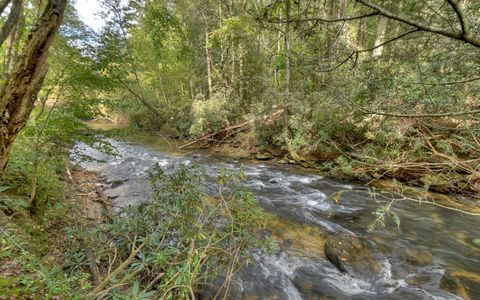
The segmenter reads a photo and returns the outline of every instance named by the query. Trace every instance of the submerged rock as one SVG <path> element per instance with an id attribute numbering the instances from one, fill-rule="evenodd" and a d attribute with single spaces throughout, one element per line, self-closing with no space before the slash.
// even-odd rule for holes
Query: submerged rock
<path id="1" fill-rule="evenodd" d="M 376 281 L 382 279 L 384 272 L 385 257 L 374 247 L 373 243 L 358 237 L 353 234 L 345 232 L 340 233 L 328 237 L 324 246 L 324 250 L 327 257 L 340 271 L 362 279 L 368 281 Z"/>
<path id="2" fill-rule="evenodd" d="M 402 255 L 406 262 L 414 266 L 426 266 L 432 264 L 432 257 L 430 253 L 426 251 L 421 249 L 409 248 L 404 248 L 400 250 L 401 255 Z"/>
<path id="3" fill-rule="evenodd" d="M 446 270 L 440 281 L 440 288 L 451 293 L 455 294 L 459 296 L 464 300 L 468 300 L 472 299 L 468 293 L 466 288 L 463 282 L 462 281 L 461 277 L 457 276 L 456 275 L 455 273 L 449 270 Z"/>
<path id="4" fill-rule="evenodd" d="M 297 269 L 294 274 L 293 281 L 294 285 L 299 291 L 304 299 L 330 299 L 347 300 L 348 298 L 343 292 L 331 284 L 327 281 L 319 279 L 319 274 L 318 270 L 308 266 L 304 266 Z"/>

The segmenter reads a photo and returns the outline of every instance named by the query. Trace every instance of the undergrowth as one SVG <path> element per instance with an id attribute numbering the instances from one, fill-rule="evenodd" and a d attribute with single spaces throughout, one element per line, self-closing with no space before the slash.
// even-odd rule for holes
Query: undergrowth
<path id="1" fill-rule="evenodd" d="M 219 188 L 217 195 L 207 195 L 204 190 L 205 172 L 195 164 L 181 167 L 173 173 L 167 174 L 158 166 L 152 171 L 150 178 L 154 192 L 151 200 L 137 207 L 125 207 L 111 222 L 92 230 L 75 230 L 85 234 L 81 238 L 75 237 L 76 241 L 84 241 L 76 244 L 77 250 L 71 253 L 86 258 L 85 249 L 93 250 L 101 281 L 87 296 L 111 299 L 147 299 L 151 298 L 172 299 L 193 299 L 199 290 L 221 278 L 223 283 L 218 287 L 218 294 L 227 292 L 234 273 L 249 260 L 253 250 L 271 249 L 271 244 L 265 236 L 265 230 L 269 217 L 257 204 L 253 196 L 242 184 L 244 174 L 234 174 L 224 171 L 218 176 Z"/>

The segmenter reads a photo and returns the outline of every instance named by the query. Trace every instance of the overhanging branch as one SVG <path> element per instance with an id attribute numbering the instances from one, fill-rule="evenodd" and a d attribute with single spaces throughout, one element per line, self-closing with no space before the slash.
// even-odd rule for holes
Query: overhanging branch
<path id="1" fill-rule="evenodd" d="M 451 7 L 452 7 L 456 14 L 460 23 L 461 30 L 463 35 L 467 34 L 466 33 L 466 31 L 465 18 L 463 12 L 458 4 L 458 3 L 453 0 L 447 0 L 447 1 Z"/>
<path id="2" fill-rule="evenodd" d="M 373 115 L 379 115 L 391 117 L 402 118 L 432 118 L 445 117 L 458 116 L 478 114 L 480 113 L 480 109 L 478 110 L 455 112 L 436 113 L 430 114 L 414 114 L 390 113 L 381 111 L 377 111 L 365 108 L 355 103 L 351 100 L 345 97 L 340 96 L 341 99 L 350 103 L 353 105 L 363 113 Z"/>
<path id="3" fill-rule="evenodd" d="M 480 39 L 467 32 L 458 32 L 452 31 L 442 28 L 425 24 L 416 20 L 411 19 L 402 15 L 390 12 L 390 11 L 382 7 L 364 0 L 355 0 L 364 6 L 374 10 L 383 16 L 414 27 L 422 31 L 429 32 L 445 36 L 453 39 L 458 40 L 476 47 L 480 49 Z M 457 14 L 459 18 L 463 19 L 462 11 L 458 9 L 460 15 Z M 464 29 L 466 28 L 465 24 L 461 25 Z M 458 8 L 456 3 L 453 4 Z"/>
<path id="4" fill-rule="evenodd" d="M 288 23 L 305 22 L 314 21 L 324 23 L 330 23 L 343 22 L 366 18 L 378 15 L 380 14 L 377 12 L 373 12 L 367 14 L 356 16 L 347 17 L 334 19 L 315 18 L 293 19 L 286 21 L 288 20 L 277 20 L 267 19 L 265 20 L 269 23 L 281 24 Z"/>

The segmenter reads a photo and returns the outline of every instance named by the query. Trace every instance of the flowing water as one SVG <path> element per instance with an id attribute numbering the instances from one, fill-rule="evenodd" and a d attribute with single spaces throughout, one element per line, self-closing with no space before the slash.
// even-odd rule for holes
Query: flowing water
<path id="1" fill-rule="evenodd" d="M 134 205 L 147 200 L 151 191 L 145 176 L 155 163 L 170 171 L 180 164 L 196 161 L 206 169 L 208 176 L 206 189 L 214 189 L 216 175 L 221 166 L 233 170 L 240 170 L 241 166 L 248 177 L 247 184 L 256 197 L 260 205 L 278 217 L 272 224 L 272 234 L 279 246 L 277 253 L 271 256 L 257 255 L 255 263 L 248 265 L 237 277 L 230 297 L 234 299 L 462 299 L 480 299 L 480 248 L 474 244 L 473 240 L 480 237 L 479 218 L 429 205 L 421 205 L 406 201 L 399 201 L 394 208 L 401 220 L 400 226 L 388 223 L 386 227 L 367 233 L 368 225 L 375 221 L 375 210 L 386 203 L 382 197 L 373 197 L 364 187 L 336 181 L 293 166 L 214 158 L 205 153 L 176 152 L 162 138 L 143 135 L 132 138 L 132 142 L 111 141 L 118 151 L 118 157 L 105 155 L 82 143 L 77 144 L 72 155 L 85 168 L 99 173 L 105 177 L 106 194 L 111 197 L 117 206 Z M 327 236 L 344 231 L 368 239 L 383 256 L 381 275 L 375 279 L 360 278 L 341 272 L 324 256 L 324 243 Z M 443 275 L 447 270 L 457 284 L 450 293 L 440 287 Z M 338 204 L 330 196 L 342 190 Z M 81 160 L 81 155 L 89 156 L 101 161 Z"/>

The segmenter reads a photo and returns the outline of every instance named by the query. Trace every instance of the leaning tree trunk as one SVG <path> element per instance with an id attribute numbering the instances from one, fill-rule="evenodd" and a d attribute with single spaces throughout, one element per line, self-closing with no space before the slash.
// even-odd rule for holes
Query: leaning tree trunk
<path id="1" fill-rule="evenodd" d="M 4 169 L 8 160 L 13 143 L 21 130 L 25 125 L 32 110 L 43 80 L 47 71 L 47 61 L 48 51 L 54 39 L 62 20 L 66 5 L 67 0 L 49 0 L 44 12 L 37 25 L 30 34 L 22 54 L 18 59 L 13 68 L 11 74 L 0 95 L 0 170 Z"/>

